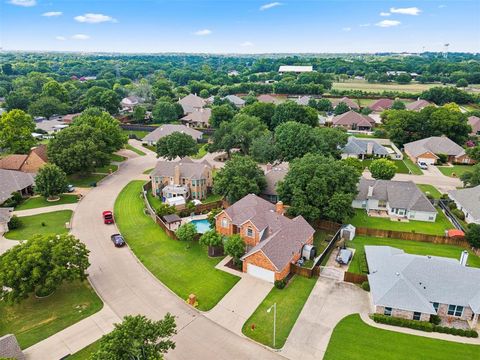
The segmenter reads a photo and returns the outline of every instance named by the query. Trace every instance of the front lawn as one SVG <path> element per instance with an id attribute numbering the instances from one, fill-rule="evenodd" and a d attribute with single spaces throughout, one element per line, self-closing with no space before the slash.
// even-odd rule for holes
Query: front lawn
<path id="1" fill-rule="evenodd" d="M 273 310 L 269 313 L 266 312 L 275 302 L 277 307 L 276 332 L 276 341 L 275 348 L 282 348 L 286 341 L 288 336 L 296 321 L 318 278 L 307 278 L 295 275 L 286 288 L 281 290 L 274 287 L 255 311 L 245 323 L 242 329 L 243 334 L 256 341 L 268 346 L 273 347 Z M 252 330 L 252 325 L 255 325 L 254 330 Z"/>
<path id="2" fill-rule="evenodd" d="M 397 166 L 396 173 L 408 174 L 409 172 L 409 170 L 403 161 L 399 160 L 393 160 L 389 159 Z M 363 160 L 362 163 L 364 166 L 364 168 L 368 168 L 373 160 L 371 159 L 365 159 L 367 160 Z"/>
<path id="3" fill-rule="evenodd" d="M 451 166 L 437 166 L 438 169 L 446 176 L 452 177 L 456 177 L 458 178 L 466 172 L 470 171 L 472 170 L 472 166 L 468 165 L 455 165 Z"/>
<path id="4" fill-rule="evenodd" d="M 111 161 L 116 162 L 122 162 L 127 159 L 126 157 L 116 154 L 112 154 L 111 157 Z"/>
<path id="5" fill-rule="evenodd" d="M 109 174 L 118 170 L 118 166 L 113 164 L 112 164 L 101 167 L 95 168 L 94 173 L 99 174 Z"/>
<path id="6" fill-rule="evenodd" d="M 356 249 L 354 256 L 347 271 L 359 274 L 366 273 L 367 271 L 366 267 L 364 245 L 381 246 L 389 246 L 398 248 L 404 250 L 406 253 L 420 255 L 428 255 L 451 258 L 460 259 L 461 252 L 466 249 L 455 245 L 439 244 L 387 238 L 383 238 L 363 236 L 356 236 L 353 241 L 348 241 L 347 246 Z M 472 267 L 476 267 L 480 268 L 480 258 L 468 249 L 465 250 L 469 250 L 468 265 Z"/>
<path id="7" fill-rule="evenodd" d="M 222 258 L 209 258 L 205 247 L 200 246 L 198 242 L 188 243 L 173 240 L 148 216 L 144 212 L 145 205 L 141 196 L 143 181 L 132 181 L 121 192 L 115 203 L 115 217 L 119 228 L 129 246 L 142 263 L 163 283 L 185 301 L 190 294 L 196 294 L 199 303 L 198 308 L 204 311 L 208 310 L 215 306 L 222 297 L 235 285 L 239 278 L 214 268 Z"/>
<path id="8" fill-rule="evenodd" d="M 205 204 L 222 200 L 223 196 L 222 195 L 209 193 L 207 197 L 203 200 L 201 200 L 203 204 L 204 203 Z"/>
<path id="9" fill-rule="evenodd" d="M 62 194 L 60 196 L 60 200 L 52 202 L 48 201 L 42 196 L 36 196 L 28 198 L 15 208 L 15 211 L 25 210 L 44 207 L 54 206 L 58 205 L 69 204 L 78 202 L 78 198 L 76 195 Z"/>
<path id="10" fill-rule="evenodd" d="M 191 156 L 191 158 L 196 159 L 200 159 L 204 157 L 207 153 L 207 145 L 209 144 L 201 144 L 203 145 L 197 144 L 198 152 L 194 155 Z"/>
<path id="11" fill-rule="evenodd" d="M 72 214 L 72 210 L 62 210 L 53 212 L 29 216 L 20 217 L 22 224 L 20 228 L 13 230 L 11 230 L 4 235 L 6 239 L 19 240 L 28 240 L 37 234 L 41 235 L 52 234 L 65 234 L 70 230 L 65 227 L 65 222 L 70 222 Z"/>
<path id="12" fill-rule="evenodd" d="M 53 294 L 47 298 L 39 299 L 33 296 L 29 297 L 18 304 L 10 305 L 0 302 L 0 336 L 7 334 L 14 334 L 19 342 L 20 346 L 24 349 L 50 336 L 99 311 L 103 306 L 102 301 L 96 294 L 87 281 L 81 282 L 65 283 Z"/>
<path id="13" fill-rule="evenodd" d="M 417 184 L 417 186 L 420 190 L 426 194 L 428 193 L 435 199 L 440 199 L 442 195 L 434 186 L 427 184 Z"/>
<path id="14" fill-rule="evenodd" d="M 364 323 L 358 314 L 352 314 L 341 320 L 334 329 L 333 333 L 324 356 L 324 360 L 362 360 L 371 359 L 394 360 L 422 360 L 426 359 L 435 360 L 468 359 L 478 358 L 480 346 L 459 343 L 400 333 L 373 327 Z"/>
<path id="15" fill-rule="evenodd" d="M 149 131 L 133 130 L 122 130 L 129 135 L 135 135 L 135 137 L 139 140 L 143 139 L 144 137 L 150 133 Z"/>
<path id="16" fill-rule="evenodd" d="M 146 154 L 146 153 L 129 144 L 128 144 L 124 147 L 127 149 L 132 151 L 141 156 L 145 156 Z"/>
<path id="17" fill-rule="evenodd" d="M 376 217 L 368 216 L 366 211 L 363 209 L 355 209 L 355 215 L 348 222 L 357 227 L 375 228 L 378 229 L 411 232 L 433 235 L 444 235 L 446 230 L 454 228 L 454 227 L 442 211 L 437 209 L 437 216 L 435 222 L 421 221 L 412 220 L 406 221 L 392 221 L 388 218 Z"/>
<path id="18" fill-rule="evenodd" d="M 93 183 L 97 183 L 102 179 L 108 175 L 106 174 L 89 174 L 85 175 L 77 174 L 67 175 L 68 182 L 76 187 L 91 187 Z"/>
<path id="19" fill-rule="evenodd" d="M 417 164 L 413 163 L 409 157 L 404 153 L 403 154 L 404 158 L 403 161 L 407 167 L 413 175 L 423 175 L 423 171 L 419 168 Z"/>
<path id="20" fill-rule="evenodd" d="M 93 353 L 94 353 L 99 350 L 100 346 L 100 340 L 98 340 L 93 343 L 79 351 L 73 354 L 68 357 L 68 360 L 90 360 Z"/>

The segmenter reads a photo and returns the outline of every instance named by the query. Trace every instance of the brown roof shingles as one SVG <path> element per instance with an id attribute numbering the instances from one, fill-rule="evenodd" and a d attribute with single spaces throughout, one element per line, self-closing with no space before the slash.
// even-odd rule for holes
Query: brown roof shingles
<path id="1" fill-rule="evenodd" d="M 366 115 L 362 115 L 352 110 L 347 112 L 340 115 L 334 117 L 332 121 L 334 125 L 350 126 L 354 124 L 358 126 L 367 127 L 371 127 L 376 123 L 373 119 Z"/>

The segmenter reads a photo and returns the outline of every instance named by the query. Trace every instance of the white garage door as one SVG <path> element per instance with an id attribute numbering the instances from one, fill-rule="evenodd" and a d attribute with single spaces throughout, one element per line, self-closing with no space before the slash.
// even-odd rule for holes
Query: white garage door
<path id="1" fill-rule="evenodd" d="M 435 163 L 435 159 L 429 158 L 418 158 L 418 162 L 424 162 L 429 165 L 433 165 Z"/>
<path id="2" fill-rule="evenodd" d="M 254 265 L 247 263 L 247 273 L 253 276 L 269 282 L 274 283 L 275 277 L 275 276 L 274 272 Z"/>

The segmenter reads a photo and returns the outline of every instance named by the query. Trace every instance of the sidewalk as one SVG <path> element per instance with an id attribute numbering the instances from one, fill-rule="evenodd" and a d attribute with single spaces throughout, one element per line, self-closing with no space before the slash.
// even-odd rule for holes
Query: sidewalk
<path id="1" fill-rule="evenodd" d="M 11 240 L 7 239 L 0 235 L 0 255 L 2 254 L 14 246 L 19 244 L 20 242 L 16 240 Z"/>
<path id="2" fill-rule="evenodd" d="M 68 354 L 73 354 L 94 342 L 104 335 L 113 330 L 113 324 L 121 322 L 121 319 L 112 311 L 108 305 L 104 304 L 104 307 L 97 313 L 59 332 L 36 344 L 24 350 L 27 359 L 59 359 Z"/>
<path id="3" fill-rule="evenodd" d="M 46 213 L 64 210 L 70 210 L 75 211 L 76 208 L 78 204 L 76 203 L 72 203 L 70 204 L 56 205 L 50 206 L 31 209 L 18 211 L 14 211 L 13 214 L 19 217 L 28 216 Z"/>

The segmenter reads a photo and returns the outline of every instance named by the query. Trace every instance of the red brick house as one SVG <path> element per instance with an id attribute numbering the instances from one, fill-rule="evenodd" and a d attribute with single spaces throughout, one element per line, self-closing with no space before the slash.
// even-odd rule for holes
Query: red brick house
<path id="1" fill-rule="evenodd" d="M 332 120 L 333 127 L 342 127 L 348 130 L 371 131 L 375 124 L 375 120 L 370 117 L 366 115 L 361 114 L 352 110 L 334 117 Z"/>
<path id="2" fill-rule="evenodd" d="M 239 234 L 246 244 L 247 252 L 242 258 L 243 264 L 243 272 L 270 282 L 283 279 L 290 273 L 290 266 L 299 259 L 304 245 L 313 243 L 314 230 L 301 215 L 292 219 L 285 216 L 283 203 L 279 202 L 275 205 L 253 194 L 249 194 L 216 216 L 216 230 L 221 234 L 227 236 L 235 234 Z"/>
<path id="3" fill-rule="evenodd" d="M 385 98 L 381 99 L 379 99 L 374 102 L 368 106 L 372 111 L 377 112 L 381 112 L 385 110 L 387 110 L 391 108 L 394 102 L 393 100 Z"/>

